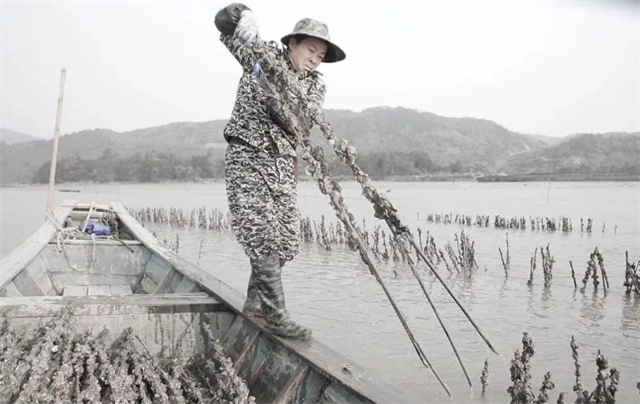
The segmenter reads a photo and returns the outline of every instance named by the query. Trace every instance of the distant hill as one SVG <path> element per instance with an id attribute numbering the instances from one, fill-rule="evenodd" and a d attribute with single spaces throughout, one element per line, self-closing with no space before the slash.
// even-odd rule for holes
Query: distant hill
<path id="1" fill-rule="evenodd" d="M 520 134 L 509 130 L 492 121 L 472 118 L 451 118 L 404 108 L 377 107 L 358 112 L 346 110 L 326 110 L 327 117 L 337 135 L 344 138 L 356 147 L 363 168 L 382 177 L 397 175 L 421 175 L 435 171 L 459 173 L 472 172 L 480 173 L 517 172 L 572 167 L 578 164 L 590 165 L 594 168 L 611 166 L 602 151 L 611 149 L 610 157 L 622 162 L 633 163 L 634 142 L 629 134 L 599 134 L 596 141 L 580 140 L 584 134 L 573 138 L 550 138 L 545 136 Z M 115 176 L 120 180 L 127 176 L 127 170 L 120 169 L 117 173 L 98 175 L 100 171 L 108 170 L 108 162 L 134 168 L 138 174 L 130 178 L 152 178 L 157 181 L 166 178 L 200 178 L 204 175 L 219 175 L 226 144 L 222 135 L 226 119 L 206 122 L 183 122 L 119 133 L 106 129 L 93 129 L 65 135 L 60 138 L 59 159 L 68 170 L 64 178 L 75 181 L 87 178 L 97 181 L 104 181 Z M 0 180 L 2 184 L 37 181 L 46 178 L 52 147 L 51 140 L 35 142 L 8 144 L 2 147 L 0 159 Z M 348 173 L 341 169 L 317 127 L 311 136 L 314 144 L 324 145 L 327 151 L 326 155 L 339 175 Z M 179 166 L 177 175 L 167 167 L 172 165 Z M 92 171 L 91 175 L 83 176 L 84 169 Z M 148 173 L 149 165 L 157 165 Z M 624 163 L 615 167 L 625 167 Z"/>
<path id="2" fill-rule="evenodd" d="M 501 169 L 505 172 L 514 173 L 546 172 L 563 173 L 615 172 L 624 173 L 640 173 L 640 133 L 605 133 L 603 134 L 579 134 L 570 136 L 568 140 L 558 144 L 525 154 L 514 156 L 507 160 Z"/>
<path id="3" fill-rule="evenodd" d="M 43 140 L 33 136 L 18 132 L 3 128 L 0 128 L 0 141 L 4 142 L 8 145 L 39 140 Z"/>
<path id="4" fill-rule="evenodd" d="M 488 120 L 471 118 L 449 118 L 426 112 L 418 112 L 414 110 L 402 108 L 378 107 L 365 110 L 360 113 L 355 113 L 348 111 L 327 111 L 327 118 L 338 135 L 345 138 L 361 152 L 379 152 L 383 151 L 398 152 L 420 151 L 428 153 L 437 164 L 449 164 L 457 162 L 472 163 L 492 168 L 496 165 L 496 161 L 517 154 L 539 149 L 544 146 L 543 142 L 523 136 Z"/>
<path id="5" fill-rule="evenodd" d="M 567 140 L 567 136 L 563 137 L 556 137 L 541 135 L 528 134 L 524 134 L 522 135 L 541 142 L 545 145 L 548 146 L 557 144 Z"/>

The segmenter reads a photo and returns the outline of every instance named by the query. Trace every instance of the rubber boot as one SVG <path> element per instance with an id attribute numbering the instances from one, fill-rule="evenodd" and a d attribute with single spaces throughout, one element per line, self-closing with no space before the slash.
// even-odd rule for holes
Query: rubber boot
<path id="1" fill-rule="evenodd" d="M 255 283 L 254 279 L 253 268 L 252 270 L 248 284 L 247 293 L 247 297 L 243 306 L 242 313 L 248 316 L 259 317 L 264 317 L 261 303 Z M 280 271 L 286 263 L 286 260 L 282 258 L 279 259 Z M 250 259 L 252 267 L 255 265 L 255 261 Z"/>
<path id="2" fill-rule="evenodd" d="M 270 255 L 252 261 L 252 267 L 254 283 L 261 302 L 267 329 L 279 336 L 285 338 L 299 340 L 306 340 L 310 338 L 312 333 L 310 329 L 299 324 L 292 320 L 286 309 L 284 293 L 281 275 L 282 268 L 278 257 L 274 255 Z"/>
<path id="3" fill-rule="evenodd" d="M 254 276 L 252 271 L 249 281 L 247 291 L 247 297 L 243 306 L 242 313 L 248 316 L 259 317 L 263 317 L 263 312 L 262 307 L 257 288 L 255 285 Z"/>

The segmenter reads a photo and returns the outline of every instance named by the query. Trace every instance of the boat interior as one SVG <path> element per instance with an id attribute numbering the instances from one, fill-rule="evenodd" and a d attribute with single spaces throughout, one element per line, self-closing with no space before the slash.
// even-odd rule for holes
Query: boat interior
<path id="1" fill-rule="evenodd" d="M 240 313 L 244 296 L 205 271 L 176 254 L 158 241 L 117 202 L 107 205 L 81 204 L 69 201 L 62 204 L 31 237 L 0 262 L 0 325 L 4 318 L 10 318 L 14 326 L 33 330 L 58 314 L 63 307 L 70 309 L 75 322 L 81 330 L 97 334 L 105 328 L 109 330 L 107 341 L 113 341 L 129 328 L 133 329 L 139 340 L 151 354 L 172 354 L 180 342 L 181 354 L 188 355 L 205 351 L 209 334 L 218 339 L 233 362 L 234 368 L 247 383 L 257 402 L 282 403 L 320 402 L 324 403 L 351 402 L 355 403 L 382 402 L 402 396 L 370 377 L 366 370 L 314 339 L 304 342 L 283 340 L 270 334 L 259 320 L 246 318 Z M 111 236 L 91 237 L 78 231 L 88 219 L 111 224 Z"/>

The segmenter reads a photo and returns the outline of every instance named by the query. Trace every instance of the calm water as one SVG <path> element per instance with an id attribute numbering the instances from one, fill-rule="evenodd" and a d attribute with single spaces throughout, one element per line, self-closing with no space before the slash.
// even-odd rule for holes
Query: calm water
<path id="1" fill-rule="evenodd" d="M 509 361 L 521 345 L 522 331 L 530 332 L 537 350 L 532 362 L 535 390 L 539 389 L 544 372 L 551 371 L 556 386 L 550 402 L 555 402 L 559 392 L 573 392 L 573 368 L 569 342 L 572 334 L 579 341 L 583 383 L 591 390 L 595 387 L 595 358 L 598 348 L 621 373 L 618 402 L 639 402 L 637 384 L 640 380 L 640 298 L 626 298 L 622 288 L 625 250 L 637 259 L 640 254 L 640 183 L 553 183 L 549 191 L 548 184 L 412 183 L 376 183 L 388 196 L 410 226 L 432 232 L 440 249 L 462 228 L 475 243 L 476 259 L 481 269 L 470 278 L 461 275 L 451 276 L 442 265 L 439 272 L 501 355 L 492 355 L 434 277 L 421 267 L 423 278 L 455 342 L 475 386 L 469 389 L 448 343 L 409 268 L 397 263 L 382 264 L 381 272 L 435 369 L 453 391 L 455 402 L 508 403 Z M 424 398 L 423 402 L 450 402 L 429 370 L 423 367 L 379 285 L 356 254 L 341 246 L 328 253 L 314 244 L 304 244 L 299 256 L 285 267 L 284 280 L 289 309 L 296 318 L 313 328 L 316 337 L 370 370 L 365 377 L 382 378 Z M 118 201 L 128 206 L 201 207 L 226 209 L 226 198 L 223 184 L 174 184 L 170 185 L 80 186 L 81 193 L 56 193 L 56 205 L 66 199 L 103 202 Z M 189 230 L 146 225 L 171 241 L 180 233 L 180 253 L 196 262 L 200 243 L 204 239 L 200 265 L 240 291 L 244 291 L 249 274 L 247 261 L 232 234 L 201 230 Z M 427 213 L 453 213 L 513 216 L 567 216 L 573 218 L 574 232 L 568 233 L 510 229 L 511 272 L 506 280 L 497 249 L 505 244 L 505 230 L 427 223 Z M 44 187 L 1 189 L 1 252 L 3 256 L 25 240 L 43 222 L 47 191 Z M 602 252 L 612 289 L 606 294 L 588 287 L 586 293 L 574 292 L 568 261 L 572 260 L 580 283 L 590 253 L 596 246 Z M 303 215 L 319 219 L 321 214 L 336 222 L 327 200 L 312 183 L 300 184 L 300 207 Z M 535 248 L 548 245 L 555 260 L 552 288 L 545 290 L 539 258 L 533 287 L 528 287 L 529 261 Z M 370 231 L 377 222 L 356 183 L 344 183 L 345 202 L 358 219 L 365 218 Z M 490 364 L 488 395 L 482 397 L 479 379 L 485 358 Z M 594 219 L 593 234 L 580 233 L 580 217 Z M 573 402 L 573 393 L 565 401 Z"/>

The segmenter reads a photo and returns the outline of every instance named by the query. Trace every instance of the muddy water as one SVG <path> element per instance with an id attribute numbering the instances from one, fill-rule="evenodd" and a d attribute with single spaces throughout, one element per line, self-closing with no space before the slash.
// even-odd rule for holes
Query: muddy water
<path id="1" fill-rule="evenodd" d="M 598 348 L 621 373 L 619 402 L 638 402 L 636 383 L 640 382 L 640 298 L 626 297 L 623 291 L 624 251 L 637 258 L 640 254 L 640 196 L 638 183 L 560 183 L 496 184 L 464 183 L 378 183 L 412 227 L 430 231 L 440 249 L 463 229 L 475 243 L 476 259 L 481 269 L 471 276 L 449 274 L 442 265 L 439 272 L 499 352 L 499 357 L 490 352 L 437 281 L 422 265 L 422 276 L 458 348 L 475 386 L 469 390 L 445 337 L 409 268 L 392 261 L 381 266 L 385 280 L 407 317 L 431 363 L 452 390 L 455 402 L 508 402 L 509 362 L 515 350 L 521 347 L 522 331 L 530 332 L 537 350 L 532 362 L 534 390 L 539 389 L 544 372 L 551 371 L 555 386 L 551 402 L 564 390 L 572 403 L 573 367 L 569 342 L 573 334 L 580 345 L 583 383 L 590 389 L 595 388 L 595 358 Z M 450 402 L 428 369 L 423 368 L 382 290 L 356 255 L 341 245 L 328 252 L 313 244 L 304 244 L 299 256 L 285 267 L 284 280 L 288 306 L 295 317 L 313 328 L 316 337 L 370 370 L 364 377 L 383 379 L 409 391 L 424 402 Z M 117 201 L 132 207 L 145 206 L 227 208 L 223 184 L 173 184 L 169 185 L 79 186 L 80 193 L 56 193 L 56 204 L 67 199 L 104 202 Z M 180 253 L 239 290 L 244 290 L 250 270 L 242 252 L 231 233 L 149 226 L 161 237 L 172 241 L 180 233 Z M 506 279 L 497 247 L 504 247 L 506 230 L 428 223 L 427 213 L 452 213 L 515 216 L 569 216 L 575 229 L 570 233 L 510 229 L 511 271 Z M 2 256 L 24 241 L 43 222 L 46 188 L 1 189 Z M 612 289 L 606 294 L 589 286 L 584 294 L 574 290 L 568 263 L 572 259 L 579 284 L 590 253 L 596 246 L 602 252 Z M 322 214 L 336 222 L 326 199 L 311 182 L 300 184 L 300 207 L 303 215 L 319 219 Z M 542 271 L 535 271 L 533 287 L 527 286 L 530 259 L 535 248 L 548 245 L 556 261 L 551 289 L 544 289 Z M 356 184 L 344 183 L 345 201 L 357 218 L 364 218 L 370 231 L 377 223 Z M 486 397 L 481 396 L 479 379 L 485 358 L 490 362 L 489 385 Z M 580 218 L 595 220 L 592 234 L 580 232 Z"/>

